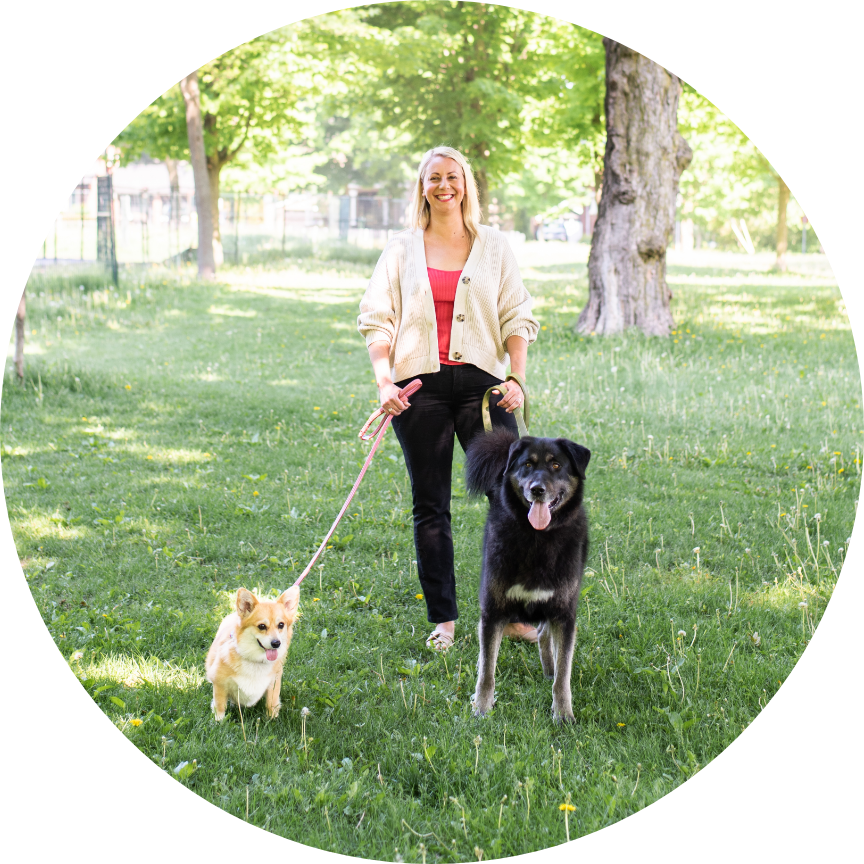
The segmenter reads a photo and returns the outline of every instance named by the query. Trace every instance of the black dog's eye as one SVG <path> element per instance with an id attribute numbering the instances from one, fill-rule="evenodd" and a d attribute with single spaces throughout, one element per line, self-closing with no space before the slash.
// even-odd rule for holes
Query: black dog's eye
<path id="1" fill-rule="evenodd" d="M 279 622 L 278 627 L 279 630 L 284 629 L 285 624 L 283 623 L 285 622 Z"/>
<path id="2" fill-rule="evenodd" d="M 559 463 L 552 461 L 551 466 L 552 470 L 558 470 L 561 468 L 560 467 Z"/>
<path id="3" fill-rule="evenodd" d="M 530 460 L 525 463 L 525 467 L 529 468 L 533 468 L 534 467 L 534 463 Z"/>
<path id="4" fill-rule="evenodd" d="M 265 631 L 267 628 L 268 627 L 264 624 L 262 623 L 258 625 L 258 629 L 262 631 Z"/>

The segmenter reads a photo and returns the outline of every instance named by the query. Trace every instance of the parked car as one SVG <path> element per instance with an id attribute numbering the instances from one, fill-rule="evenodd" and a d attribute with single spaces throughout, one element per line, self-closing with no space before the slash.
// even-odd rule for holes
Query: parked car
<path id="1" fill-rule="evenodd" d="M 567 242 L 568 236 L 565 225 L 563 220 L 553 220 L 539 225 L 535 235 L 537 240 L 548 241 L 557 240 Z"/>

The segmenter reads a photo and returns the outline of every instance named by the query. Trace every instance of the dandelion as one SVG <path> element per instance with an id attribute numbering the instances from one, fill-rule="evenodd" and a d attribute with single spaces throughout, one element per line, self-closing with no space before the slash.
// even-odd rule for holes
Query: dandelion
<path id="1" fill-rule="evenodd" d="M 679 638 L 686 636 L 686 631 L 682 630 L 679 630 L 677 635 L 678 635 Z"/>
<path id="2" fill-rule="evenodd" d="M 751 549 L 748 547 L 746 548 L 745 549 L 745 554 L 749 554 L 751 553 Z"/>
<path id="3" fill-rule="evenodd" d="M 568 793 L 566 797 L 565 802 L 559 805 L 559 810 L 564 811 L 566 837 L 568 842 L 570 841 L 569 830 L 569 812 L 574 812 L 576 808 L 570 803 L 571 795 Z"/>
<path id="4" fill-rule="evenodd" d="M 313 597 L 313 602 L 319 602 L 319 598 L 317 597 Z"/>
<path id="5" fill-rule="evenodd" d="M 252 492 L 254 498 L 259 496 L 259 492 L 256 490 Z"/>
<path id="6" fill-rule="evenodd" d="M 821 521 L 821 513 L 816 513 L 814 516 L 814 517 L 817 522 Z"/>
<path id="7" fill-rule="evenodd" d="M 759 647 L 761 643 L 761 638 L 758 633 L 754 631 L 750 638 L 752 643 L 755 647 Z"/>
<path id="8" fill-rule="evenodd" d="M 131 390 L 131 386 L 130 384 L 126 384 L 125 387 L 126 390 Z"/>
<path id="9" fill-rule="evenodd" d="M 619 722 L 616 724 L 618 728 L 624 728 L 626 727 L 626 723 L 622 722 Z"/>
<path id="10" fill-rule="evenodd" d="M 423 596 L 425 596 L 421 593 L 419 593 L 415 595 L 415 598 L 419 600 L 423 599 Z"/>
<path id="11" fill-rule="evenodd" d="M 142 725 L 142 720 L 138 718 L 135 718 L 130 720 L 130 724 L 134 727 L 138 727 L 138 726 Z"/>
<path id="12" fill-rule="evenodd" d="M 83 652 L 79 651 L 77 651 L 73 653 L 72 657 L 72 661 L 78 661 L 82 659 L 83 657 Z"/>
<path id="13" fill-rule="evenodd" d="M 308 760 L 308 750 L 306 734 L 306 721 L 311 712 L 309 708 L 304 706 L 301 710 L 301 733 L 302 743 Z"/>
<path id="14" fill-rule="evenodd" d="M 478 767 L 479 759 L 479 747 L 482 742 L 482 737 L 478 735 L 473 739 L 473 743 L 475 746 L 475 766 L 474 773 L 476 773 Z"/>

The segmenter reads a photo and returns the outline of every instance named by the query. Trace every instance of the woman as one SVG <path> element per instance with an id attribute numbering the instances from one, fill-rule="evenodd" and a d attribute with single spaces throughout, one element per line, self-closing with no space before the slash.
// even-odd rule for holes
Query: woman
<path id="1" fill-rule="evenodd" d="M 486 389 L 504 380 L 505 362 L 509 354 L 511 373 L 525 379 L 528 344 L 534 341 L 539 326 L 531 314 L 531 298 L 523 284 L 512 252 L 503 234 L 479 224 L 480 210 L 475 180 L 465 157 L 452 147 L 436 147 L 422 156 L 411 206 L 411 228 L 392 237 L 381 256 L 360 305 L 358 328 L 366 340 L 383 410 L 393 415 L 393 427 L 402 448 L 412 486 L 414 529 L 418 574 L 427 606 L 428 620 L 436 625 L 426 645 L 441 651 L 453 644 L 457 614 L 450 509 L 452 459 L 455 434 L 464 450 L 471 438 L 482 431 L 481 401 Z M 512 412 L 525 402 L 521 386 L 511 387 L 502 398 L 489 400 L 493 425 L 517 429 Z M 535 629 L 514 621 L 504 633 L 510 637 L 536 641 Z M 412 398 L 412 405 L 399 399 L 399 390 L 417 376 L 424 385 Z"/>

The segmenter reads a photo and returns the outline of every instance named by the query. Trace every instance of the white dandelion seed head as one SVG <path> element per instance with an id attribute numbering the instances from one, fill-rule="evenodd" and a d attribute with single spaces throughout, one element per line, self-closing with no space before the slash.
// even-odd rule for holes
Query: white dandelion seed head
<path id="1" fill-rule="evenodd" d="M 694 554 L 698 554 L 700 551 L 700 547 L 696 547 L 692 550 Z"/>
<path id="2" fill-rule="evenodd" d="M 808 607 L 808 603 L 806 601 L 803 601 L 799 602 L 798 606 L 803 609 Z"/>

